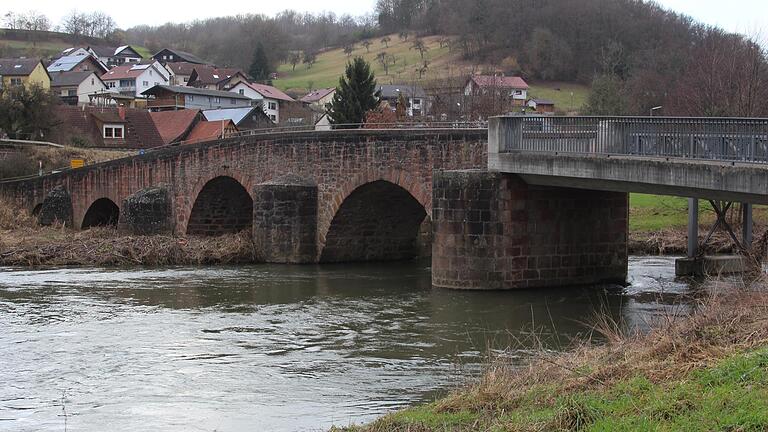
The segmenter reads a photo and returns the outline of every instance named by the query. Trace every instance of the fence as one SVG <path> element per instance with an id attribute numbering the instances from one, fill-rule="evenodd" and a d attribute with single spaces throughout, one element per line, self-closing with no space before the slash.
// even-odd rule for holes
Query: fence
<path id="1" fill-rule="evenodd" d="M 759 163 L 768 163 L 768 119 L 732 118 L 623 117 L 552 117 L 520 116 L 499 118 L 498 139 L 500 152 L 523 151 L 586 154 L 623 155 L 696 159 L 725 161 L 739 161 Z"/>

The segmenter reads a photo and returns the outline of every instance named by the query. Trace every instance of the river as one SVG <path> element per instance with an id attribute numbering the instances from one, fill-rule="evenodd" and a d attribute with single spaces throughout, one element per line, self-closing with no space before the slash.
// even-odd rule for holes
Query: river
<path id="1" fill-rule="evenodd" d="M 511 357 L 525 358 L 531 333 L 556 350 L 573 337 L 586 337 L 590 331 L 586 325 L 597 311 L 607 311 L 625 326 L 642 329 L 658 314 L 683 311 L 692 288 L 674 279 L 674 258 L 634 258 L 630 260 L 630 285 L 515 292 L 459 292 L 431 288 L 428 263 L 303 266 L 255 265 L 251 266 L 138 270 L 114 269 L 0 269 L 0 430 L 27 431 L 304 431 L 363 422 L 412 403 L 431 400 L 478 374 L 489 352 L 512 346 Z"/>

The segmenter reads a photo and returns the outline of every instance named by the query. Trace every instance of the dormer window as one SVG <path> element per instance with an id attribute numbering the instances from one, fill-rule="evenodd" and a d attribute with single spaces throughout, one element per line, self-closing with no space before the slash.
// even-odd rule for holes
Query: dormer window
<path id="1" fill-rule="evenodd" d="M 124 125 L 118 124 L 105 124 L 103 127 L 103 137 L 106 139 L 122 139 L 124 136 Z"/>

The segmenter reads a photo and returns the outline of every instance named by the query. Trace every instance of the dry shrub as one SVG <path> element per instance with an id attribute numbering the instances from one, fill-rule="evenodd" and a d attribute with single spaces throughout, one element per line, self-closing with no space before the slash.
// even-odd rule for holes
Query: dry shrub
<path id="1" fill-rule="evenodd" d="M 706 283 L 710 294 L 697 303 L 695 313 L 688 315 L 672 314 L 661 317 L 646 335 L 627 334 L 605 317 L 593 327 L 609 342 L 599 346 L 589 341 L 581 343 L 564 353 L 540 352 L 523 368 L 502 360 L 494 361 L 478 382 L 470 388 L 455 393 L 439 402 L 437 408 L 441 412 L 456 412 L 466 410 L 488 413 L 514 409 L 524 402 L 529 404 L 533 388 L 555 388 L 554 392 L 542 392 L 543 398 L 605 388 L 615 383 L 641 374 L 654 383 L 662 383 L 683 377 L 692 370 L 712 366 L 720 360 L 740 352 L 768 344 L 768 281 L 763 274 L 759 279 L 741 284 L 713 280 Z M 572 426 L 590 416 L 575 405 L 555 416 L 561 427 Z M 552 404 L 552 400 L 541 400 L 536 402 Z"/>
<path id="2" fill-rule="evenodd" d="M 0 196 L 0 230 L 7 230 L 25 228 L 34 228 L 36 225 L 36 220 L 28 211 L 16 205 L 9 200 L 8 200 Z"/>

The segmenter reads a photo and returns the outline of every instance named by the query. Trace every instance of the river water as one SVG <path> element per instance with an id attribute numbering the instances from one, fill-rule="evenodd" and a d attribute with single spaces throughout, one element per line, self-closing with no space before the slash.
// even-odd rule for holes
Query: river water
<path id="1" fill-rule="evenodd" d="M 589 336 L 588 323 L 597 311 L 607 311 L 626 326 L 643 329 L 659 313 L 684 311 L 691 288 L 675 280 L 673 258 L 631 258 L 629 287 L 608 286 L 516 292 L 459 292 L 431 288 L 428 262 L 331 266 L 255 266 L 139 270 L 89 269 L 24 270 L 0 269 L 0 430 L 27 431 L 279 431 L 322 430 L 330 426 L 363 422 L 411 403 L 431 400 L 479 373 L 489 351 L 512 347 L 510 354 L 524 359 L 532 332 L 555 350 L 572 338 Z"/>

